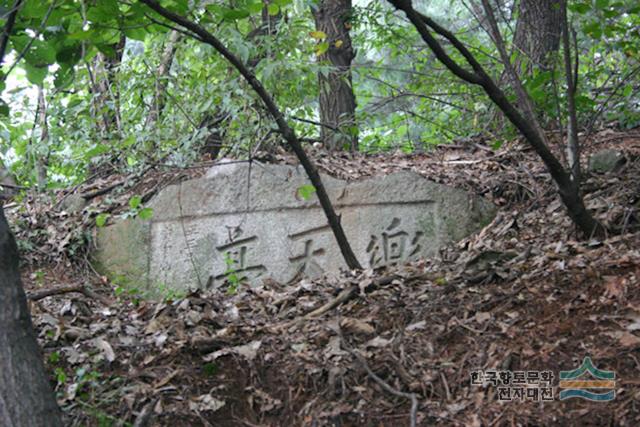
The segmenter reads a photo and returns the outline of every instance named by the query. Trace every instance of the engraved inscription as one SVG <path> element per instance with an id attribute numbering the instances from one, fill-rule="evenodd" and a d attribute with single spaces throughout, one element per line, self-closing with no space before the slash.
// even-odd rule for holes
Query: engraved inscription
<path id="1" fill-rule="evenodd" d="M 253 246 L 258 239 L 257 235 L 236 240 L 231 242 L 217 247 L 216 248 L 223 257 L 227 266 L 227 271 L 222 274 L 215 276 L 215 280 L 220 280 L 224 279 L 231 273 L 235 273 L 240 280 L 255 280 L 268 270 L 263 264 L 251 264 L 250 260 L 253 254 Z"/>
<path id="2" fill-rule="evenodd" d="M 411 258 L 420 252 L 422 248 L 420 241 L 423 236 L 423 232 L 417 231 L 412 236 L 401 228 L 401 219 L 394 217 L 388 227 L 379 235 L 372 235 L 368 245 L 366 251 L 369 256 L 369 262 L 371 267 L 377 267 L 397 263 Z"/>
<path id="3" fill-rule="evenodd" d="M 302 231 L 288 236 L 294 243 L 294 245 L 299 246 L 296 242 L 303 242 L 303 247 L 302 252 L 298 255 L 289 258 L 290 262 L 295 265 L 296 275 L 303 273 L 312 276 L 317 276 L 322 274 L 324 270 L 317 260 L 317 258 L 325 254 L 326 250 L 317 243 L 312 236 L 331 230 L 326 224 L 325 226 L 317 227 Z"/>

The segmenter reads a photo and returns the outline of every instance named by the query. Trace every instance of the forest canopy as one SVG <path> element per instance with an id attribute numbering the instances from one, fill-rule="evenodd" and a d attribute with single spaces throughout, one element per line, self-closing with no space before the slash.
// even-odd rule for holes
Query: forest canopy
<path id="1" fill-rule="evenodd" d="M 247 157 L 260 150 L 271 150 L 283 140 L 253 91 L 218 53 L 138 2 L 116 1 L 5 1 L 5 17 L 17 3 L 20 10 L 8 41 L 3 70 L 1 157 L 21 187 L 59 188 L 85 180 L 102 162 L 123 169 L 143 168 L 149 161 L 185 165 L 202 155 Z M 355 98 L 355 116 L 347 132 L 358 136 L 358 150 L 366 152 L 397 150 L 412 152 L 479 134 L 491 140 L 495 147 L 516 133 L 478 87 L 454 77 L 423 44 L 413 26 L 386 1 L 355 1 L 348 9 L 347 22 L 353 54 L 349 67 L 349 83 Z M 271 1 L 194 2 L 174 0 L 161 5 L 210 29 L 241 60 L 250 65 L 304 143 L 324 142 L 317 99 L 323 88 L 317 76 L 329 75 L 334 67 L 326 53 L 345 43 L 316 28 L 314 16 L 322 2 L 281 0 Z M 570 48 L 575 51 L 577 89 L 575 100 L 580 129 L 589 131 L 606 122 L 628 129 L 640 124 L 640 102 L 638 93 L 639 7 L 635 1 L 570 1 L 568 5 L 571 34 Z M 532 30 L 517 2 L 499 1 L 492 6 L 509 55 L 546 129 L 563 128 L 568 116 L 563 62 L 558 33 L 540 62 L 528 52 L 527 38 L 518 34 Z M 495 80 L 508 87 L 508 79 L 479 1 L 415 1 L 414 6 L 457 35 Z M 516 93 L 507 87 L 506 94 L 515 100 Z M 451 50 L 454 59 L 461 59 L 458 52 Z"/>

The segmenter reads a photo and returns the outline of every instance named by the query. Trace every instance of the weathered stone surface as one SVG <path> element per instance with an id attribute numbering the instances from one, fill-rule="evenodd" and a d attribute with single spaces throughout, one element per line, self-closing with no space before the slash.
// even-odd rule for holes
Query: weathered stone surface
<path id="1" fill-rule="evenodd" d="M 151 221 L 129 220 L 101 230 L 98 236 L 97 261 L 110 272 L 152 287 L 180 288 L 218 286 L 231 276 L 245 277 L 254 284 L 268 277 L 284 284 L 301 273 L 312 277 L 327 273 L 335 273 L 345 266 L 334 238 L 314 193 L 305 201 L 299 188 L 310 185 L 301 167 L 253 164 L 251 168 L 246 164 L 229 164 L 212 168 L 205 177 L 168 187 L 159 193 L 150 205 L 155 212 Z M 376 267 L 432 255 L 444 244 L 461 239 L 479 229 L 493 218 L 496 208 L 485 200 L 462 191 L 431 182 L 413 173 L 405 172 L 349 183 L 323 175 L 323 181 L 338 213 L 356 255 L 364 267 Z"/>
<path id="2" fill-rule="evenodd" d="M 602 173 L 614 172 L 620 169 L 626 161 L 626 159 L 623 153 L 619 151 L 611 149 L 604 149 L 606 150 L 601 150 L 591 155 L 589 159 L 589 172 Z"/>
<path id="3" fill-rule="evenodd" d="M 69 213 L 74 213 L 82 211 L 86 207 L 88 203 L 81 195 L 77 194 L 70 194 L 64 198 L 60 204 L 60 210 L 65 211 Z"/>

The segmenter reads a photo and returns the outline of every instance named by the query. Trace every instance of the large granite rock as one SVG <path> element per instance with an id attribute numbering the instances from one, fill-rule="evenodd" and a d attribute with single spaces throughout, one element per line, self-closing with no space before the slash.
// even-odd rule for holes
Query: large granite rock
<path id="1" fill-rule="evenodd" d="M 150 203 L 154 213 L 151 221 L 128 219 L 98 231 L 97 263 L 111 275 L 140 287 L 159 288 L 186 288 L 219 286 L 227 279 L 244 279 L 255 284 L 268 277 L 284 284 L 302 274 L 313 277 L 337 272 L 346 266 L 314 192 L 307 194 L 312 188 L 302 168 L 252 163 L 252 167 L 245 163 L 216 166 L 204 177 L 168 187 L 159 193 Z M 494 217 L 495 207 L 480 197 L 429 181 L 414 173 L 404 172 L 348 183 L 323 175 L 323 180 L 355 253 L 364 267 L 376 267 L 434 255 L 442 245 L 459 240 L 486 225 Z"/>

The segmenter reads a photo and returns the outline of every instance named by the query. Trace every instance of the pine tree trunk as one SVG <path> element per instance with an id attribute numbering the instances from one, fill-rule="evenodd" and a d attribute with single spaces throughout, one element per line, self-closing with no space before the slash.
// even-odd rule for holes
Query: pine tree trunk
<path id="1" fill-rule="evenodd" d="M 62 426 L 61 416 L 45 372 L 42 357 L 33 328 L 25 296 L 19 276 L 17 247 L 1 208 L 0 209 L 0 425 L 4 427 L 55 427 Z"/>
<path id="2" fill-rule="evenodd" d="M 320 60 L 329 62 L 333 69 L 327 74 L 319 73 L 319 104 L 321 128 L 321 138 L 328 149 L 333 150 L 340 150 L 346 147 L 353 151 L 357 150 L 358 142 L 357 129 L 355 117 L 356 101 L 352 86 L 351 63 L 355 55 L 353 50 L 349 32 L 350 26 L 349 20 L 352 9 L 351 0 L 323 0 L 314 14 L 317 30 L 324 32 L 327 36 L 325 42 L 329 43 L 329 49 L 320 56 Z"/>

